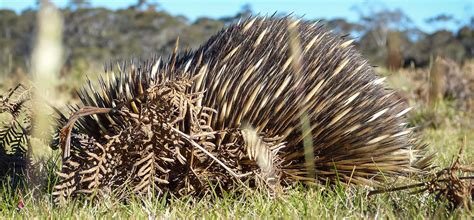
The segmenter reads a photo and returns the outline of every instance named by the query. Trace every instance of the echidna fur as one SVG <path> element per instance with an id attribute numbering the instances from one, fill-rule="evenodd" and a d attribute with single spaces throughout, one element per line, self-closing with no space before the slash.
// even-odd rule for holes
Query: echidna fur
<path id="1" fill-rule="evenodd" d="M 281 182 L 338 182 L 368 185 L 379 184 L 391 176 L 406 176 L 420 172 L 429 166 L 429 157 L 424 156 L 426 146 L 419 143 L 407 123 L 405 116 L 409 109 L 397 96 L 384 85 L 383 80 L 347 39 L 336 36 L 317 23 L 281 18 L 268 18 L 254 17 L 229 26 L 213 36 L 197 50 L 174 54 L 169 60 L 164 62 L 159 58 L 150 59 L 142 65 L 124 66 L 119 67 L 119 74 L 114 74 L 111 67 L 100 80 L 98 88 L 91 85 L 79 93 L 83 105 L 108 108 L 127 108 L 131 112 L 140 113 L 141 103 L 133 100 L 143 95 L 146 90 L 154 85 L 184 79 L 190 80 L 191 84 L 186 90 L 186 94 L 203 94 L 198 104 L 216 110 L 209 123 L 213 131 L 238 130 L 242 131 L 253 130 L 262 139 L 279 139 L 274 145 L 283 145 L 278 151 L 273 151 L 279 162 L 275 172 Z M 78 133 L 100 141 L 107 135 L 116 134 L 124 125 L 125 115 L 98 114 L 81 118 L 78 123 Z M 235 142 L 240 137 L 233 135 L 217 134 L 212 141 L 216 148 Z M 289 26 L 295 27 L 300 54 L 295 54 L 292 48 Z M 300 57 L 299 68 L 294 67 L 295 55 Z"/>

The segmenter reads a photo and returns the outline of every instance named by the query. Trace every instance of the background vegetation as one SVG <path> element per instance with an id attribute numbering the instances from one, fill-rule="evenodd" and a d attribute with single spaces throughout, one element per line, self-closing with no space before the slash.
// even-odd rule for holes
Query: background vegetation
<path id="1" fill-rule="evenodd" d="M 252 11 L 249 5 L 243 6 L 240 12 L 233 16 L 218 19 L 202 18 L 192 21 L 182 16 L 173 16 L 160 9 L 159 5 L 140 1 L 126 9 L 112 10 L 105 8 L 91 8 L 85 0 L 71 0 L 69 6 L 61 10 L 64 21 L 63 41 L 65 48 L 65 64 L 62 70 L 63 75 L 74 73 L 82 74 L 91 68 L 96 68 L 111 60 L 148 57 L 153 54 L 168 55 L 173 49 L 175 40 L 179 36 L 182 49 L 195 48 L 223 27 L 243 17 L 251 15 Z M 387 40 L 399 48 L 401 59 L 401 65 L 407 67 L 413 64 L 417 67 L 425 67 L 429 65 L 430 59 L 439 55 L 447 57 L 461 63 L 474 57 L 474 15 L 469 24 L 454 32 L 440 29 L 432 33 L 425 33 L 416 27 L 406 15 L 400 10 L 388 10 L 360 13 L 359 22 L 355 23 L 342 19 L 322 20 L 329 28 L 342 35 L 351 34 L 354 38 L 357 45 L 364 55 L 370 59 L 374 65 L 384 65 L 387 52 Z M 28 72 L 31 63 L 30 58 L 37 30 L 36 25 L 36 10 L 30 9 L 18 14 L 10 10 L 0 10 L 0 66 L 0 75 L 24 73 Z M 441 25 L 451 22 L 455 22 L 453 18 L 447 15 L 439 15 L 425 21 L 431 25 Z"/>

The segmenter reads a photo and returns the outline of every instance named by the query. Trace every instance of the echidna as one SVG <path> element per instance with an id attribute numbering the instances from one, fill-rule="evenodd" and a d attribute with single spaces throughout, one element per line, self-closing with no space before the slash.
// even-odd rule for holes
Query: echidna
<path id="1" fill-rule="evenodd" d="M 74 113 L 62 131 L 61 137 L 64 154 L 60 183 L 56 187 L 56 195 L 62 198 L 84 193 L 89 194 L 127 188 L 135 192 L 168 192 L 175 195 L 204 193 L 211 184 L 217 184 L 219 189 L 227 190 L 237 185 L 273 187 L 297 182 L 314 183 L 338 182 L 376 186 L 391 176 L 405 176 L 421 171 L 428 166 L 429 158 L 423 155 L 425 146 L 416 141 L 403 116 L 409 110 L 394 93 L 386 88 L 371 66 L 354 48 L 352 41 L 334 35 L 319 24 L 286 18 L 264 18 L 254 17 L 225 28 L 212 37 L 197 50 L 174 54 L 165 62 L 155 57 L 142 64 L 119 65 L 117 75 L 112 68 L 106 68 L 106 75 L 99 80 L 100 87 L 90 85 L 79 93 L 83 106 L 72 108 Z"/>

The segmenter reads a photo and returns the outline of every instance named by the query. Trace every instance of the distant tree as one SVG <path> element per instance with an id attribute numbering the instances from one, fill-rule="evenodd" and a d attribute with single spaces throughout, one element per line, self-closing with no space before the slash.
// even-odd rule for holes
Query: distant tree
<path id="1" fill-rule="evenodd" d="M 427 24 L 428 23 L 437 22 L 443 22 L 450 21 L 454 20 L 454 17 L 451 15 L 443 14 L 442 14 L 426 19 Z"/>
<path id="2" fill-rule="evenodd" d="M 367 1 L 361 4 L 353 6 L 352 9 L 358 13 L 360 18 L 358 24 L 362 26 L 363 29 L 358 44 L 363 53 L 370 59 L 372 63 L 379 64 L 385 63 L 394 69 L 398 68 L 400 64 L 410 49 L 412 44 L 424 38 L 427 35 L 421 31 L 404 12 L 399 9 L 392 10 L 387 8 L 384 4 L 374 1 Z M 428 44 L 428 49 L 430 48 Z"/>
<path id="3" fill-rule="evenodd" d="M 467 55 L 466 53 L 468 59 L 470 59 L 474 58 L 474 22 L 472 26 L 470 26 L 466 25 L 459 30 L 457 34 L 457 37 L 459 40 L 464 46 L 466 50 Z"/>
<path id="4" fill-rule="evenodd" d="M 72 10 L 76 10 L 78 9 L 90 7 L 91 5 L 89 0 L 69 0 L 67 7 L 71 9 Z"/>
<path id="5" fill-rule="evenodd" d="M 220 19 L 219 20 L 223 22 L 227 25 L 236 21 L 240 19 L 245 18 L 251 16 L 253 12 L 252 11 L 251 5 L 247 3 L 247 4 L 242 5 L 240 9 L 235 15 L 231 16 L 223 17 Z"/>
<path id="6" fill-rule="evenodd" d="M 247 17 L 251 15 L 252 13 L 252 8 L 250 4 L 249 3 L 245 3 L 247 4 L 242 5 L 240 10 L 237 14 L 238 16 L 243 17 Z"/>
<path id="7" fill-rule="evenodd" d="M 135 6 L 138 8 L 140 8 L 146 5 L 148 0 L 138 0 Z"/>
<path id="8" fill-rule="evenodd" d="M 371 1 L 367 1 L 361 5 L 357 5 L 353 6 L 353 10 L 355 10 L 359 15 L 360 19 L 359 24 L 361 24 L 365 29 L 366 34 L 371 34 L 377 45 L 381 47 L 386 44 L 388 34 L 393 31 L 412 32 L 417 34 L 418 30 L 409 17 L 403 13 L 400 9 L 390 10 L 386 8 L 383 4 Z"/>
<path id="9" fill-rule="evenodd" d="M 328 28 L 332 30 L 336 33 L 342 35 L 350 34 L 353 38 L 360 36 L 362 31 L 364 30 L 363 26 L 359 24 L 350 22 L 342 18 L 337 18 L 330 20 L 326 21 Z"/>
<path id="10" fill-rule="evenodd" d="M 157 1 L 143 0 L 137 0 L 137 3 L 133 5 L 130 6 L 130 10 L 131 9 L 142 11 L 156 11 L 159 6 L 159 4 Z"/>
<path id="11" fill-rule="evenodd" d="M 456 26 L 460 24 L 460 21 L 456 19 L 455 19 L 453 15 L 445 14 L 439 14 L 439 15 L 426 19 L 425 22 L 429 24 L 431 26 L 438 30 L 443 29 L 447 29 L 445 28 L 451 24 L 457 25 Z"/>

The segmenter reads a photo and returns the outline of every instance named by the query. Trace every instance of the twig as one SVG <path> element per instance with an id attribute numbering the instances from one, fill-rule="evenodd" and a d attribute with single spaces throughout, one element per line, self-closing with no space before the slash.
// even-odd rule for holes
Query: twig
<path id="1" fill-rule="evenodd" d="M 448 182 L 451 180 L 446 178 L 447 179 L 442 179 L 434 181 L 421 182 L 421 183 L 414 184 L 398 187 L 386 189 L 378 190 L 374 190 L 369 192 L 368 196 L 389 192 L 399 191 L 403 190 L 410 189 L 418 187 L 425 186 L 431 183 L 436 182 Z M 460 177 L 458 178 L 462 180 L 469 179 L 474 179 L 474 176 L 468 176 L 466 177 Z"/>
<path id="2" fill-rule="evenodd" d="M 194 141 L 190 136 L 182 132 L 175 128 L 171 127 L 172 130 L 176 132 L 183 137 L 190 143 L 195 147 L 202 151 L 210 157 L 224 168 L 232 175 L 237 178 L 241 178 L 250 175 L 251 173 L 244 174 L 240 174 L 240 175 L 236 173 L 230 168 L 212 154 L 205 149 Z"/>
<path id="3" fill-rule="evenodd" d="M 83 107 L 77 111 L 71 116 L 66 124 L 61 130 L 60 135 L 61 133 L 60 140 L 61 146 L 63 146 L 63 159 L 68 158 L 70 155 L 70 142 L 71 132 L 73 128 L 75 123 L 79 118 L 95 114 L 102 114 L 109 113 L 114 109 L 110 108 L 102 108 L 96 107 L 87 106 Z"/>

